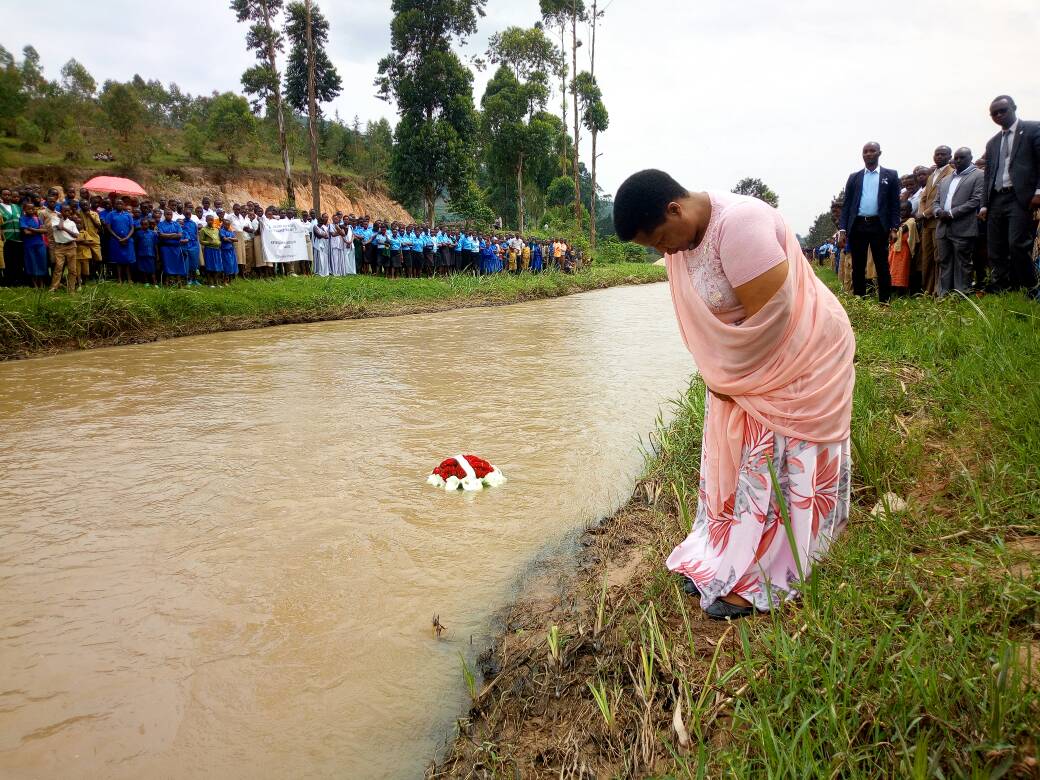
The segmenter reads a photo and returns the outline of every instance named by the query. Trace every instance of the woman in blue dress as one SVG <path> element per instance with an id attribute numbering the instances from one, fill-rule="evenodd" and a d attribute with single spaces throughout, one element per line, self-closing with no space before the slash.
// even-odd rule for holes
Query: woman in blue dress
<path id="1" fill-rule="evenodd" d="M 48 265 L 47 250 L 44 235 L 50 231 L 44 226 L 37 214 L 37 207 L 31 202 L 25 202 L 19 222 L 20 231 L 22 236 L 24 269 L 26 276 L 30 278 L 34 288 L 43 288 L 48 274 Z"/>
<path id="2" fill-rule="evenodd" d="M 135 230 L 135 254 L 137 271 L 147 279 L 145 286 L 157 285 L 156 274 L 157 235 L 150 218 L 146 217 L 140 221 L 140 229 Z"/>
<path id="3" fill-rule="evenodd" d="M 201 286 L 201 283 L 197 277 L 200 264 L 200 248 L 198 236 L 199 230 L 199 223 L 194 220 L 190 211 L 184 215 L 184 220 L 177 220 L 183 235 L 181 245 L 181 250 L 184 255 L 184 263 L 189 286 Z"/>
<path id="4" fill-rule="evenodd" d="M 131 282 L 131 268 L 135 261 L 133 238 L 134 230 L 134 220 L 132 214 L 125 209 L 122 199 L 116 199 L 114 209 L 109 218 L 108 225 L 110 233 L 110 261 L 116 265 L 117 277 L 118 282 Z"/>
<path id="5" fill-rule="evenodd" d="M 237 256 L 235 250 L 236 234 L 232 227 L 230 219 L 225 218 L 219 232 L 221 243 L 221 262 L 225 286 L 237 276 L 238 270 Z"/>
<path id="6" fill-rule="evenodd" d="M 169 277 L 172 284 L 180 285 L 187 274 L 187 266 L 182 242 L 184 237 L 181 224 L 172 219 L 172 210 L 168 209 L 163 212 L 163 219 L 156 226 L 159 250 L 159 255 L 162 265 L 162 272 Z"/>
<path id="7" fill-rule="evenodd" d="M 532 273 L 540 273 L 543 269 L 543 257 L 541 247 L 537 241 L 531 240 L 529 245 L 531 250 L 531 258 L 530 269 Z"/>
<path id="8" fill-rule="evenodd" d="M 207 215 L 205 219 L 205 226 L 199 232 L 199 238 L 203 253 L 203 263 L 210 287 L 215 287 L 222 281 L 222 261 L 220 249 L 220 237 L 219 228 L 215 225 L 215 217 Z"/>

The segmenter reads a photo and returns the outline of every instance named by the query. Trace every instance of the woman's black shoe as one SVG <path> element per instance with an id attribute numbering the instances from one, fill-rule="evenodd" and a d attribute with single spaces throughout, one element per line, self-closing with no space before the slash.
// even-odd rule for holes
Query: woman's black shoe
<path id="1" fill-rule="evenodd" d="M 680 575 L 682 591 L 688 595 L 694 597 L 700 597 L 701 594 L 695 583 L 685 575 Z"/>
<path id="2" fill-rule="evenodd" d="M 731 604 L 720 598 L 714 601 L 704 612 L 712 619 L 719 620 L 731 620 L 751 616 L 755 611 L 753 606 L 740 606 Z"/>

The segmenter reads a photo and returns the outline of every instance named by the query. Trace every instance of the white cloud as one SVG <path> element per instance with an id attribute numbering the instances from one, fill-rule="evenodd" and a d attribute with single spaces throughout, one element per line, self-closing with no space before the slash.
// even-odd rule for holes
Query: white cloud
<path id="1" fill-rule="evenodd" d="M 875 139 L 883 145 L 882 163 L 903 172 L 929 160 L 935 144 L 970 145 L 978 154 L 995 129 L 985 112 L 991 98 L 1000 92 L 1014 95 L 1025 118 L 1040 117 L 1040 81 L 1034 76 L 1040 20 L 1034 0 L 997 0 L 983 5 L 965 0 L 876 0 L 870 4 L 809 0 L 785 4 L 756 0 L 605 0 L 606 14 L 597 37 L 597 73 L 611 117 L 610 130 L 601 138 L 600 182 L 610 192 L 630 173 L 645 167 L 662 167 L 692 189 L 729 189 L 741 176 L 760 176 L 780 194 L 782 211 L 801 233 L 860 164 L 861 143 Z M 49 2 L 43 15 L 40 6 L 13 0 L 0 0 L 1 44 L 14 51 L 31 42 L 40 52 L 51 77 L 69 57 L 77 57 L 100 81 L 134 74 L 174 82 L 193 93 L 239 89 L 239 75 L 254 61 L 244 46 L 244 32 L 224 1 L 185 0 L 170 6 L 143 5 L 135 0 L 107 0 L 102 11 L 80 2 Z M 331 25 L 330 54 L 344 78 L 345 92 L 331 107 L 347 119 L 394 118 L 394 107 L 376 98 L 373 85 L 378 59 L 389 50 L 390 1 L 320 0 Z M 537 0 L 490 1 L 486 16 L 463 55 L 481 52 L 490 34 L 511 24 L 529 25 L 538 18 Z M 474 99 L 478 104 L 489 73 L 476 74 Z M 579 67 L 587 67 L 588 46 L 580 49 Z"/>

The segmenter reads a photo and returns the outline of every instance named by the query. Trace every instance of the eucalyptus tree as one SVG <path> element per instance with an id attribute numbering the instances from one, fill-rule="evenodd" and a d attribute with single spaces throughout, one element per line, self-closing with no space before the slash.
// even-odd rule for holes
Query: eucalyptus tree
<path id="1" fill-rule="evenodd" d="M 286 130 L 281 82 L 276 56 L 284 49 L 284 38 L 279 29 L 279 18 L 283 9 L 283 0 L 231 0 L 230 6 L 239 22 L 250 22 L 246 37 L 247 47 L 255 52 L 258 64 L 246 70 L 241 78 L 244 90 L 254 98 L 254 110 L 264 106 L 275 114 L 285 179 L 284 184 L 288 203 L 294 204 L 295 200 Z"/>
<path id="2" fill-rule="evenodd" d="M 461 191 L 471 182 L 479 123 L 473 105 L 472 74 L 453 50 L 453 43 L 461 43 L 476 30 L 477 18 L 484 15 L 485 0 L 392 0 L 391 52 L 380 61 L 375 83 L 382 98 L 395 101 L 400 115 L 390 167 L 391 180 L 398 195 L 409 202 L 422 202 L 427 222 L 433 224 L 436 199 L 445 191 Z"/>

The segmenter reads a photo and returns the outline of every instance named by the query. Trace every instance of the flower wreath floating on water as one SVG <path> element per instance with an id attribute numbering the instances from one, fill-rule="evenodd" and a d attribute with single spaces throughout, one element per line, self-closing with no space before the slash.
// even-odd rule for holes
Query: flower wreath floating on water
<path id="1" fill-rule="evenodd" d="M 427 484 L 450 492 L 456 490 L 479 491 L 487 487 L 496 487 L 506 483 L 506 478 L 498 468 L 487 461 L 474 455 L 457 455 L 443 461 L 428 477 Z"/>

